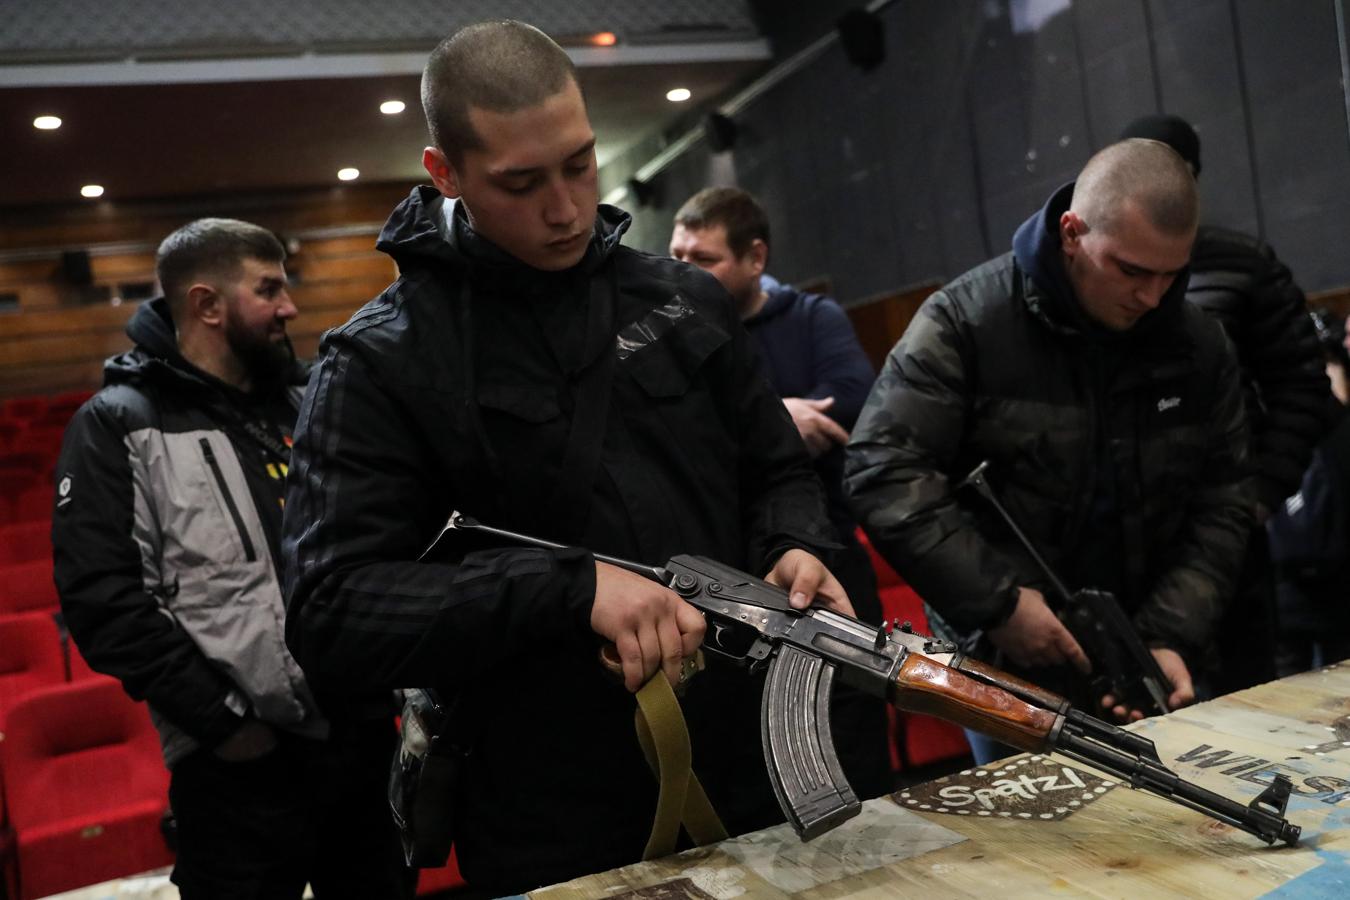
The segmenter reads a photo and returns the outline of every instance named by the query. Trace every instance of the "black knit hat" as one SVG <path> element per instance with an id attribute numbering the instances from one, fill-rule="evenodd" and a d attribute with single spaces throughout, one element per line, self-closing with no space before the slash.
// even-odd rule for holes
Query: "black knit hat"
<path id="1" fill-rule="evenodd" d="M 1180 117 L 1161 114 L 1141 117 L 1132 122 L 1121 132 L 1119 139 L 1141 138 L 1159 141 L 1169 145 L 1190 164 L 1197 178 L 1201 170 L 1200 157 L 1200 142 L 1198 136 L 1190 124 Z"/>

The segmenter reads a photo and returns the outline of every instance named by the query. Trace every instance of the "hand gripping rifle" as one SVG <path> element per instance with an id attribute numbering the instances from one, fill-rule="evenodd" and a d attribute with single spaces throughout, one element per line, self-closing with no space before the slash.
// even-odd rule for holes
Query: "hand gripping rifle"
<path id="1" fill-rule="evenodd" d="M 781 807 L 802 840 L 811 840 L 859 813 L 862 806 L 845 779 L 834 749 L 828 712 L 834 678 L 889 701 L 899 709 L 937 716 L 1029 752 L 1056 752 L 1110 774 L 1133 787 L 1162 796 L 1270 842 L 1297 843 L 1301 829 L 1283 818 L 1292 783 L 1282 774 L 1247 807 L 1184 780 L 1162 765 L 1153 742 L 1075 710 L 1062 697 L 959 653 L 954 645 L 913 633 L 907 623 L 898 629 L 876 628 L 825 608 L 793 609 L 783 589 L 706 557 L 679 555 L 659 568 L 593 553 L 595 559 L 642 575 L 667 586 L 704 614 L 709 626 L 703 649 L 752 669 L 768 666 L 761 715 L 761 731 L 768 772 Z M 482 525 L 456 513 L 447 527 L 486 533 L 520 544 L 562 550 L 565 545 Z"/>
<path id="2" fill-rule="evenodd" d="M 970 486 L 992 505 L 1047 578 L 1059 602 L 1058 616 L 1082 648 L 1093 667 L 1091 688 L 1096 697 L 1112 694 L 1124 706 L 1164 714 L 1170 711 L 1166 703 L 1170 684 L 1153 655 L 1143 643 L 1113 594 L 1093 588 L 1071 592 L 1048 564 L 997 497 L 985 475 L 990 462 L 986 460 L 978 465 L 957 488 Z"/>

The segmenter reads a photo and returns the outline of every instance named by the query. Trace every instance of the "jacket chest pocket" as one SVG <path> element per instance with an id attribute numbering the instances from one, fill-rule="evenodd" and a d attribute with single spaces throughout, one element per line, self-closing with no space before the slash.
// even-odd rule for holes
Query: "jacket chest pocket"
<path id="1" fill-rule="evenodd" d="M 178 462 L 171 467 L 178 473 L 170 476 L 174 487 L 166 494 L 160 514 L 166 536 L 171 536 L 171 547 L 166 546 L 166 563 L 175 570 L 234 563 L 257 563 L 267 551 L 257 529 L 249 527 L 257 518 L 253 499 L 233 448 L 223 436 L 197 432 L 177 436 L 168 454 Z"/>
<path id="2" fill-rule="evenodd" d="M 563 414 L 556 386 L 550 384 L 526 383 L 483 383 L 477 387 L 477 402 L 492 451 L 498 458 L 500 471 L 514 484 L 525 486 L 533 483 L 548 473 L 541 471 L 540 460 L 561 460 L 566 444 L 568 419 Z M 550 485 L 539 483 L 532 486 L 542 490 Z"/>
<path id="3" fill-rule="evenodd" d="M 625 334 L 635 327 L 631 326 L 620 334 L 617 377 L 630 382 L 625 391 L 633 391 L 633 400 L 625 404 L 624 417 L 635 439 L 653 453 L 683 457 L 695 470 L 707 465 L 707 458 L 724 459 L 736 453 L 734 404 L 745 392 L 745 386 L 719 384 L 713 357 L 729 340 L 728 334 L 695 315 L 685 318 L 663 334 L 646 343 L 625 349 Z"/>
<path id="4" fill-rule="evenodd" d="M 641 341 L 641 337 L 651 333 L 644 323 L 627 326 L 620 334 L 618 351 L 621 368 L 630 374 L 648 397 L 659 400 L 681 397 L 687 393 L 698 378 L 710 356 L 730 339 L 724 332 L 694 314 L 681 319 L 661 336 Z"/>

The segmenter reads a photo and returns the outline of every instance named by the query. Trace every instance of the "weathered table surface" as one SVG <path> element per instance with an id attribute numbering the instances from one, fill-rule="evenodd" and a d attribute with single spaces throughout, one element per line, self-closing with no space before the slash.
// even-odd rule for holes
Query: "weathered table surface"
<path id="1" fill-rule="evenodd" d="M 683 898 L 824 898 L 963 897 L 998 900 L 1014 897 L 1097 897 L 1350 898 L 1350 665 L 1350 661 L 1210 701 L 1132 727 L 1156 742 L 1162 761 L 1182 777 L 1246 805 L 1280 771 L 1295 782 L 1287 816 L 1304 830 L 1299 847 L 1267 846 L 1254 837 L 1162 799 L 1130 789 L 1058 757 L 1018 756 L 867 803 L 861 816 L 805 845 L 785 825 L 672 856 L 533 891 L 534 900 Z"/>

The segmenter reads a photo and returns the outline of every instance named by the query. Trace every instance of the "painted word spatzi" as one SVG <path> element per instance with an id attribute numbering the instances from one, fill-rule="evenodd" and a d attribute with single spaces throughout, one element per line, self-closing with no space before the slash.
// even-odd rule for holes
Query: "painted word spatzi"
<path id="1" fill-rule="evenodd" d="M 1107 793 L 1116 783 L 1039 755 L 1030 755 L 966 771 L 900 792 L 894 796 L 897 802 L 910 809 L 969 816 L 1051 820 L 1063 819 Z"/>

